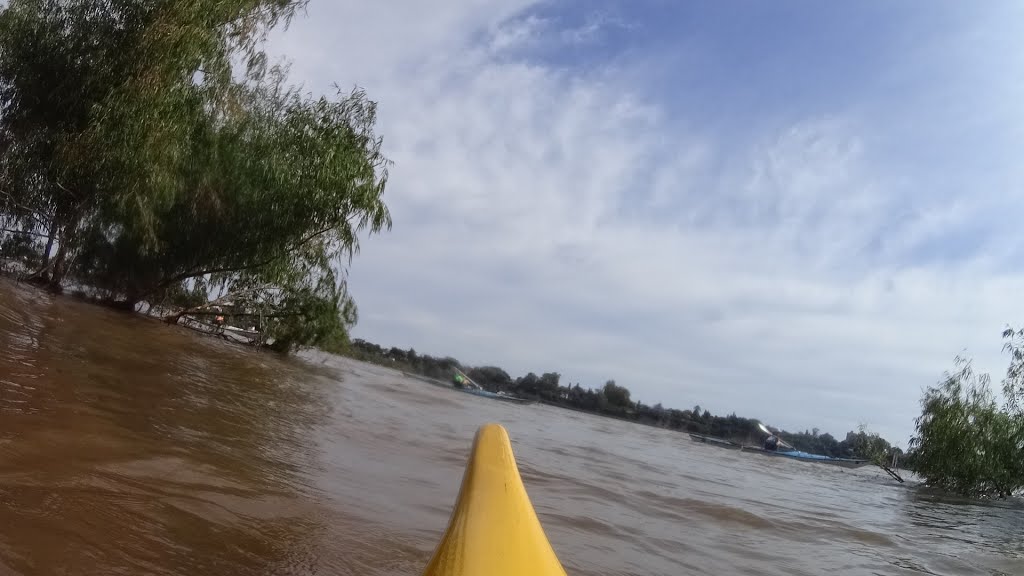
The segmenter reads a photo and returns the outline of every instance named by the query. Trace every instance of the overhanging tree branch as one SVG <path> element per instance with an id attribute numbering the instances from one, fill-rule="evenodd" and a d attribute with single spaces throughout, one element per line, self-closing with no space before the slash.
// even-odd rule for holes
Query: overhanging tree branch
<path id="1" fill-rule="evenodd" d="M 272 256 L 261 261 L 244 265 L 192 270 L 178 274 L 160 283 L 153 288 L 140 294 L 138 298 L 144 298 L 167 288 L 179 282 L 193 278 L 213 274 L 221 274 L 256 269 L 266 266 L 293 253 L 318 237 L 328 232 L 336 226 L 329 225 L 307 236 L 280 254 Z M 346 220 L 351 222 L 351 216 Z"/>
<path id="2" fill-rule="evenodd" d="M 7 197 L 10 204 L 16 208 L 25 212 L 43 228 L 48 228 L 52 217 L 44 212 L 24 205 L 18 202 L 12 195 L 7 192 L 0 190 L 0 195 Z M 39 217 L 41 216 L 46 219 L 45 221 Z"/>
<path id="3" fill-rule="evenodd" d="M 23 230 L 17 230 L 5 228 L 0 228 L 0 231 L 10 233 L 17 234 L 21 234 L 39 237 L 44 238 L 48 238 L 47 234 Z"/>

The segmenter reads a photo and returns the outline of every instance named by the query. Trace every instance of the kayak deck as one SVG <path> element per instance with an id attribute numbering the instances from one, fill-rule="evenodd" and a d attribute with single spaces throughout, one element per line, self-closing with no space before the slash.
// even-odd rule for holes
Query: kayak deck
<path id="1" fill-rule="evenodd" d="M 422 576 L 566 576 L 565 572 L 545 534 L 522 482 L 507 432 L 501 425 L 492 423 L 481 426 L 477 431 L 457 499 L 446 530 Z"/>

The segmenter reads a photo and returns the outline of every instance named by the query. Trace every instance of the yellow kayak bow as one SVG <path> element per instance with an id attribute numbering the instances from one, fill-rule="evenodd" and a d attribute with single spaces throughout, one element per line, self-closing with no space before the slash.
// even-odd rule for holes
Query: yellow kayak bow
<path id="1" fill-rule="evenodd" d="M 466 466 L 460 491 L 447 528 L 422 576 L 566 576 L 565 572 L 545 534 L 522 482 L 507 432 L 500 424 L 489 423 L 480 427 L 475 437 L 472 452 Z"/>

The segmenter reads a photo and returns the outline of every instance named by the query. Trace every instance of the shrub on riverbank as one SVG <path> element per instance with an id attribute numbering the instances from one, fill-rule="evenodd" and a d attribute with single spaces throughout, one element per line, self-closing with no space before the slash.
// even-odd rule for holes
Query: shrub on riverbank
<path id="1" fill-rule="evenodd" d="M 957 371 L 946 374 L 940 385 L 928 388 L 922 398 L 922 414 L 916 421 L 917 436 L 911 441 L 914 469 L 931 485 L 963 495 L 1006 497 L 1024 488 L 1024 413 L 1021 408 L 1024 373 L 1024 332 L 1008 329 L 1003 335 L 1007 341 L 1003 349 L 1010 352 L 1011 360 L 1003 386 L 1004 406 L 998 406 L 987 374 L 978 374 L 973 371 L 970 361 L 958 357 L 956 361 Z"/>
<path id="2" fill-rule="evenodd" d="M 9 235 L 36 238 L 43 251 L 33 278 L 58 289 L 71 280 L 89 286 L 127 309 L 139 303 L 187 305 L 191 312 L 205 313 L 214 300 L 242 323 L 258 319 L 262 331 L 282 348 L 338 342 L 356 319 L 354 304 L 346 291 L 344 262 L 358 250 L 358 234 L 390 228 L 391 217 L 382 199 L 389 163 L 374 132 L 377 106 L 360 91 L 313 99 L 288 85 L 284 68 L 271 66 L 258 46 L 269 30 L 289 20 L 305 0 L 228 0 L 168 1 L 12 0 L 0 13 L 0 220 Z"/>

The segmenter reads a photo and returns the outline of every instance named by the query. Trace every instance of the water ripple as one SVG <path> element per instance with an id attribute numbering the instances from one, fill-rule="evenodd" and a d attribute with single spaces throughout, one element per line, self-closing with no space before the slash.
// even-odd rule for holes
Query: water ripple
<path id="1" fill-rule="evenodd" d="M 557 553 L 572 576 L 725 574 L 792 575 L 848 574 L 1024 575 L 1024 506 L 1017 500 L 988 504 L 952 499 L 893 481 L 872 468 L 848 471 L 721 450 L 691 442 L 686 435 L 539 405 L 511 405 L 432 385 L 394 371 L 310 351 L 293 360 L 244 349 L 143 318 L 100 308 L 0 280 L 0 439 L 0 573 L 27 576 L 41 574 L 311 574 L 419 575 L 447 522 L 477 426 L 498 421 L 509 429 L 524 482 Z"/>

